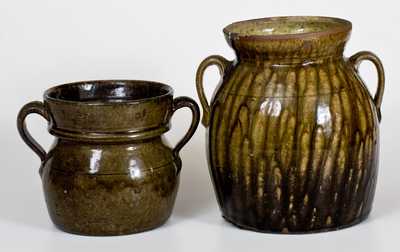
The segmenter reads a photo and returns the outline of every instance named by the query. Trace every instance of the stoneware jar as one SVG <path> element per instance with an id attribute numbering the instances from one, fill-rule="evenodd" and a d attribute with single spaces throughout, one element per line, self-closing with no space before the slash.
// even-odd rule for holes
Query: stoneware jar
<path id="1" fill-rule="evenodd" d="M 195 132 L 199 121 L 199 109 L 195 102 L 186 96 L 173 99 L 173 91 L 171 87 L 160 83 L 145 81 L 121 80 L 79 82 L 57 86 L 46 91 L 44 95 L 44 103 L 37 101 L 26 104 L 21 110 L 18 116 L 18 130 L 23 140 L 40 158 L 42 162 L 40 170 L 46 202 L 51 219 L 58 228 L 68 232 L 87 235 L 116 235 L 140 232 L 154 228 L 164 223 L 171 214 L 177 192 L 181 167 L 179 152 Z M 190 129 L 174 148 L 170 148 L 163 135 L 170 127 L 170 119 L 175 110 L 183 107 L 189 107 L 193 117 Z M 24 123 L 26 116 L 31 113 L 41 114 L 48 122 L 50 132 L 56 138 L 48 154 L 30 135 Z"/>
<path id="2" fill-rule="evenodd" d="M 352 24 L 336 17 L 278 17 L 244 21 L 231 24 L 224 29 L 225 38 L 238 57 L 233 61 L 229 61 L 220 56 L 210 56 L 201 63 L 197 73 L 196 84 L 204 115 L 202 121 L 207 130 L 209 166 L 217 197 L 224 218 L 242 228 L 265 232 L 300 233 L 334 230 L 355 224 L 365 219 L 370 212 L 375 190 L 378 166 L 380 109 L 384 87 L 384 72 L 380 60 L 370 52 L 360 52 L 348 58 L 343 57 L 343 50 L 350 35 Z M 357 72 L 359 63 L 365 60 L 371 61 L 378 70 L 378 87 L 376 93 L 372 98 Z M 222 80 L 209 105 L 203 90 L 203 73 L 209 65 L 217 65 L 222 75 Z"/>

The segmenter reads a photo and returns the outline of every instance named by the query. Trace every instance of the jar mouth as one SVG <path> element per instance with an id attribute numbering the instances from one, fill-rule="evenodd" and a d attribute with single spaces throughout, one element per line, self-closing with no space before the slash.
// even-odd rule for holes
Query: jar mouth
<path id="1" fill-rule="evenodd" d="M 323 36 L 350 31 L 352 27 L 351 22 L 343 19 L 331 17 L 311 16 L 284 16 L 280 17 L 271 17 L 241 21 L 233 23 L 227 26 L 223 30 L 226 36 L 232 39 L 239 38 L 270 40 L 276 40 L 296 38 L 306 38 Z"/>
<path id="2" fill-rule="evenodd" d="M 157 82 L 138 80 L 89 80 L 64 84 L 53 87 L 44 92 L 44 99 L 48 101 L 63 103 L 76 103 L 88 105 L 105 105 L 128 104 L 158 99 L 167 96 L 171 96 L 173 93 L 173 89 L 168 85 Z"/>

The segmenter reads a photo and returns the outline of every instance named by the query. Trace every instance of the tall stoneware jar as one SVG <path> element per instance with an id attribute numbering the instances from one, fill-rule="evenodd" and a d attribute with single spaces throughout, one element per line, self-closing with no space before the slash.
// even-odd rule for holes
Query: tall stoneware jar
<path id="1" fill-rule="evenodd" d="M 305 17 L 277 17 L 244 21 L 231 24 L 224 29 L 226 39 L 235 52 L 237 59 L 229 61 L 220 56 L 210 56 L 200 64 L 196 79 L 197 90 L 203 109 L 203 124 L 207 128 L 208 154 L 210 171 L 218 201 L 224 218 L 242 228 L 266 232 L 301 233 L 333 230 L 353 225 L 365 219 L 370 212 L 375 190 L 378 169 L 380 108 L 384 89 L 384 72 L 380 60 L 371 52 L 359 52 L 347 59 L 342 55 L 351 31 L 352 24 L 345 20 L 327 17 Z M 371 61 L 376 67 L 378 74 L 378 85 L 376 94 L 372 97 L 357 72 L 359 63 L 365 60 Z M 209 65 L 217 65 L 223 77 L 209 104 L 203 89 L 203 73 Z"/>

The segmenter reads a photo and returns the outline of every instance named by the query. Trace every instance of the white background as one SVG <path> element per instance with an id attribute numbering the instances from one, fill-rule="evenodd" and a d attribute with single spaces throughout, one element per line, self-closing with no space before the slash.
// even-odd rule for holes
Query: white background
<path id="1" fill-rule="evenodd" d="M 209 0 L 193 1 L 109 0 L 27 1 L 11 0 L 0 0 L 0 228 L 0 251 L 166 251 L 314 251 L 399 251 L 400 207 L 399 186 L 399 104 L 400 80 L 399 49 L 400 41 L 398 1 L 290 1 L 286 0 L 264 1 L 215 1 Z M 342 17 L 353 22 L 353 32 L 345 53 L 347 57 L 360 50 L 370 50 L 379 55 L 385 66 L 387 81 L 382 110 L 380 174 L 373 212 L 367 221 L 355 227 L 335 232 L 307 235 L 282 235 L 264 234 L 240 230 L 223 221 L 216 202 L 208 172 L 205 153 L 205 131 L 201 125 L 192 140 L 182 151 L 183 165 L 180 188 L 173 214 L 166 225 L 151 232 L 119 237 L 86 237 L 67 234 L 57 230 L 50 222 L 44 200 L 38 171 L 39 159 L 22 141 L 18 135 L 15 124 L 17 112 L 26 103 L 33 100 L 41 100 L 43 91 L 56 84 L 89 79 L 142 79 L 160 81 L 173 86 L 176 95 L 186 95 L 197 99 L 194 81 L 196 68 L 202 59 L 211 54 L 217 53 L 231 59 L 235 56 L 224 40 L 222 30 L 225 25 L 238 20 L 279 15 L 321 15 Z M 46 131 L 45 120 L 35 115 L 28 119 L 29 128 L 36 139 L 47 148 L 53 139 Z M 172 129 L 167 135 L 174 144 L 189 126 L 189 112 L 182 110 L 174 116 Z M 371 91 L 375 91 L 376 73 L 371 64 L 366 63 L 362 65 L 361 73 Z M 205 81 L 206 90 L 209 96 L 218 81 L 216 68 L 208 71 Z"/>

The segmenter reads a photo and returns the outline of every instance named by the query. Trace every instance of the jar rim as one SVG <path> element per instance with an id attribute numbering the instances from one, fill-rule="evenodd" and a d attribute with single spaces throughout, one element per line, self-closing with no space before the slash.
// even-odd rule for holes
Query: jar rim
<path id="1" fill-rule="evenodd" d="M 107 80 L 92 80 L 73 82 L 54 86 L 48 89 L 44 93 L 44 100 L 50 102 L 89 105 L 103 105 L 134 104 L 153 100 L 173 95 L 173 89 L 168 85 L 158 82 L 143 80 L 111 79 Z"/>
<path id="2" fill-rule="evenodd" d="M 320 16 L 279 16 L 277 17 L 270 17 L 240 21 L 227 25 L 223 30 L 224 34 L 231 39 L 239 38 L 253 40 L 278 40 L 297 39 L 314 38 L 340 33 L 347 33 L 351 31 L 352 25 L 350 21 L 341 18 Z"/>

